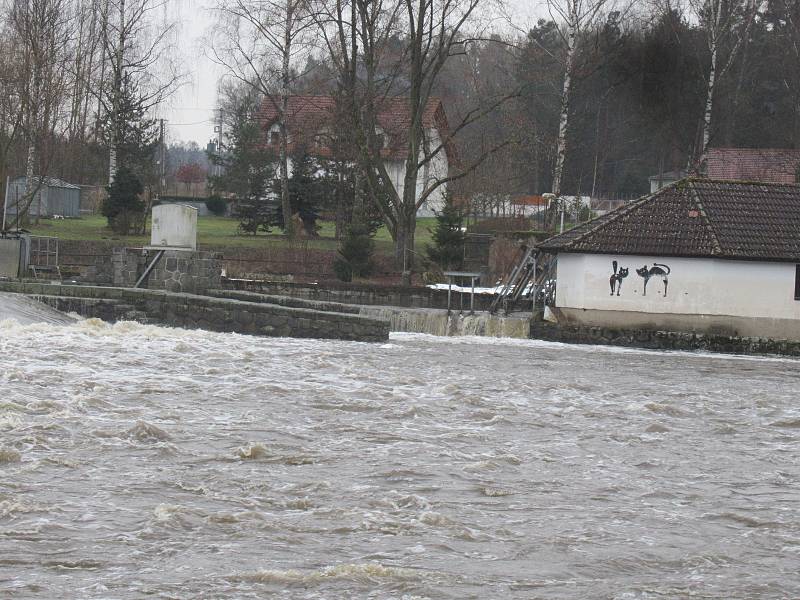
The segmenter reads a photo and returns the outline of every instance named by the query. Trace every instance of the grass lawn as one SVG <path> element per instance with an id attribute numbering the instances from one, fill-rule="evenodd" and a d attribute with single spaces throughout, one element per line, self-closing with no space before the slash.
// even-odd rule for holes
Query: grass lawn
<path id="1" fill-rule="evenodd" d="M 31 232 L 36 235 L 57 237 L 64 240 L 113 241 L 121 245 L 134 246 L 147 244 L 150 240 L 149 236 L 119 236 L 107 228 L 106 218 L 97 214 L 76 219 L 53 220 L 49 219 L 42 219 L 39 224 L 30 226 Z M 260 234 L 256 236 L 237 234 L 239 219 L 224 217 L 207 216 L 198 218 L 198 246 L 221 248 L 227 247 L 248 248 L 262 247 L 269 244 L 285 244 L 287 239 L 279 232 L 274 232 L 268 235 Z M 338 244 L 334 237 L 335 226 L 333 222 L 321 221 L 320 237 L 308 240 L 309 247 L 330 250 L 336 249 Z M 415 246 L 418 252 L 424 252 L 426 244 L 431 243 L 432 231 L 435 226 L 435 218 L 417 218 L 417 224 Z M 381 227 L 376 234 L 375 239 L 378 252 L 390 254 L 393 248 L 391 238 L 385 227 Z"/>

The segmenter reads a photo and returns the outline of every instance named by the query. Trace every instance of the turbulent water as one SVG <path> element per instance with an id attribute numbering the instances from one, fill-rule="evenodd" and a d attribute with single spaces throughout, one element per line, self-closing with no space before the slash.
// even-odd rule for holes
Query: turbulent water
<path id="1" fill-rule="evenodd" d="M 5 598 L 539 598 L 791 598 L 800 596 L 800 401 L 800 365 L 797 361 L 619 350 L 519 341 L 397 335 L 387 344 L 259 338 L 90 320 L 71 325 L 1 323 L 0 332 L 0 597 Z"/>

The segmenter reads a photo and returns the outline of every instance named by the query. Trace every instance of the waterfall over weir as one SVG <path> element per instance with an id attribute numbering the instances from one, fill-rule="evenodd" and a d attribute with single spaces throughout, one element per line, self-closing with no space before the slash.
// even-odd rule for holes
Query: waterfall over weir
<path id="1" fill-rule="evenodd" d="M 11 319 L 22 325 L 36 323 L 67 324 L 76 322 L 76 318 L 49 307 L 44 304 L 18 294 L 0 293 L 0 321 Z"/>
<path id="2" fill-rule="evenodd" d="M 440 336 L 478 336 L 493 337 L 528 338 L 530 331 L 530 316 L 501 316 L 483 312 L 477 312 L 472 315 L 466 313 L 460 314 L 454 311 L 449 316 L 446 310 L 428 309 L 416 309 L 382 306 L 361 306 L 360 315 L 389 320 L 391 332 L 425 333 Z"/>

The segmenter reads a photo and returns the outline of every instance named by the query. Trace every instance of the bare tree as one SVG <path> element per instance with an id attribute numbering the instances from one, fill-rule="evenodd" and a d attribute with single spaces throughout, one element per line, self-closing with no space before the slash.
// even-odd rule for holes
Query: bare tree
<path id="1" fill-rule="evenodd" d="M 395 262 L 409 269 L 413 261 L 417 210 L 442 186 L 463 177 L 483 161 L 496 147 L 484 153 L 469 165 L 444 173 L 437 173 L 434 165 L 448 149 L 452 149 L 457 135 L 515 94 L 511 93 L 465 111 L 458 123 L 446 131 L 436 131 L 425 126 L 425 115 L 435 97 L 435 85 L 447 61 L 452 57 L 464 53 L 466 46 L 475 38 L 467 33 L 478 8 L 479 0 L 332 0 L 316 11 L 322 31 L 338 72 L 339 94 L 346 104 L 354 143 L 371 198 L 377 203 L 385 224 L 395 243 Z M 383 146 L 379 128 L 379 117 L 383 104 L 391 97 L 402 97 L 405 103 L 404 162 L 402 193 L 394 187 L 382 155 Z M 403 48 L 399 56 L 392 55 L 392 44 L 399 42 Z M 504 147 L 509 142 L 503 141 L 497 147 Z M 418 193 L 418 182 L 423 184 Z"/>
<path id="2" fill-rule="evenodd" d="M 546 0 L 551 17 L 563 25 L 559 30 L 564 41 L 563 71 L 564 75 L 560 98 L 560 110 L 552 191 L 557 203 L 561 204 L 562 186 L 567 153 L 567 139 L 576 61 L 580 42 L 585 32 L 596 26 L 602 13 L 615 0 Z M 551 222 L 555 217 L 556 211 L 550 211 Z"/>
<path id="3" fill-rule="evenodd" d="M 707 46 L 710 58 L 706 83 L 706 98 L 702 123 L 701 146 L 697 163 L 702 168 L 705 162 L 712 135 L 712 115 L 716 90 L 720 80 L 730 69 L 740 49 L 747 44 L 750 28 L 758 10 L 758 0 L 690 0 L 691 5 L 705 29 Z"/>
<path id="4" fill-rule="evenodd" d="M 294 84 L 300 74 L 293 68 L 298 64 L 303 64 L 310 49 L 309 40 L 311 28 L 316 24 L 310 13 L 307 0 L 221 0 L 217 8 L 221 13 L 220 25 L 212 44 L 214 59 L 228 69 L 230 75 L 239 81 L 254 88 L 268 102 L 272 104 L 278 116 L 277 123 L 279 130 L 279 172 L 281 191 L 281 202 L 284 219 L 284 231 L 291 239 L 295 234 L 289 191 L 289 139 L 288 122 L 289 100 Z"/>
<path id="5" fill-rule="evenodd" d="M 175 65 L 169 61 L 171 37 L 175 30 L 174 23 L 163 23 L 163 15 L 156 14 L 164 5 L 167 0 L 101 0 L 100 11 L 103 59 L 100 77 L 98 99 L 101 110 L 108 120 L 109 170 L 109 184 L 113 182 L 118 163 L 118 146 L 121 142 L 125 125 L 122 107 L 126 90 L 134 90 L 138 110 L 149 111 L 158 105 L 180 85 L 181 77 Z"/>
<path id="6" fill-rule="evenodd" d="M 71 30 L 72 17 L 70 7 L 66 0 L 15 0 L 11 6 L 9 18 L 18 48 L 23 75 L 17 79 L 18 87 L 16 94 L 20 101 L 22 116 L 21 122 L 27 146 L 26 173 L 26 189 L 16 208 L 18 223 L 26 219 L 52 158 L 52 142 L 61 119 L 61 111 L 68 81 L 66 68 Z M 38 170 L 39 176 L 34 179 L 34 173 Z"/>

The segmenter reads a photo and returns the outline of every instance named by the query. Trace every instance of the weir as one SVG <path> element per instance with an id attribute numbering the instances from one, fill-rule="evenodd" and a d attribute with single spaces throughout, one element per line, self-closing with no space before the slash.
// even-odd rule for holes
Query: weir
<path id="1" fill-rule="evenodd" d="M 42 323 L 61 324 L 75 323 L 76 318 L 52 308 L 42 303 L 18 294 L 0 293 L 0 321 L 12 319 L 22 324 Z"/>
<path id="2" fill-rule="evenodd" d="M 437 309 L 414 309 L 384 306 L 361 306 L 359 314 L 389 321 L 391 332 L 423 333 L 440 336 L 471 336 L 504 337 L 528 339 L 530 332 L 530 314 L 525 314 L 505 316 L 495 315 L 486 312 L 471 314 L 459 314 Z"/>

